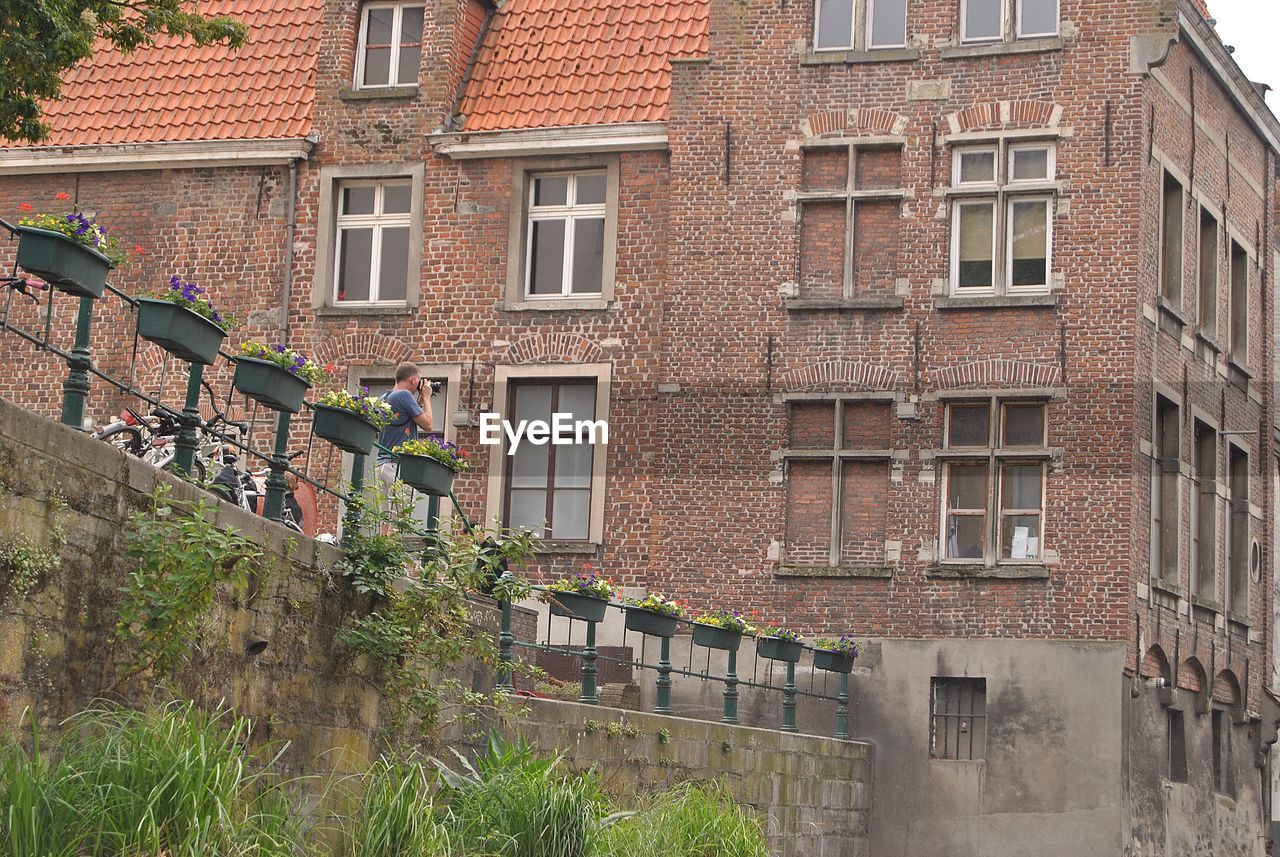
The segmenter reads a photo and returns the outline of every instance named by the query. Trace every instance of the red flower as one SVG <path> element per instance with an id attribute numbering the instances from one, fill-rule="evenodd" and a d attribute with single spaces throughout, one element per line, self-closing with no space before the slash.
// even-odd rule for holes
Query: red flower
<path id="1" fill-rule="evenodd" d="M 144 255 L 144 248 L 140 245 L 134 245 L 133 252 L 138 255 Z"/>
<path id="2" fill-rule="evenodd" d="M 18 206 L 20 211 L 28 212 L 33 211 L 32 205 L 28 203 L 22 203 Z"/>
<path id="3" fill-rule="evenodd" d="M 67 201 L 71 199 L 71 195 L 65 192 L 60 192 L 55 195 L 55 199 L 61 201 Z"/>

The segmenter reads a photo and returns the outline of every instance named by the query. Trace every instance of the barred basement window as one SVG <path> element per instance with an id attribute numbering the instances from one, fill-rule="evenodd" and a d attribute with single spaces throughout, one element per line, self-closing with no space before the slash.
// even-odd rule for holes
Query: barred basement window
<path id="1" fill-rule="evenodd" d="M 814 46 L 816 51 L 837 50 L 869 50 L 906 47 L 907 0 L 816 0 Z"/>
<path id="2" fill-rule="evenodd" d="M 986 736 L 986 678 L 934 677 L 931 681 L 931 711 L 932 733 L 930 757 L 935 759 L 972 760 L 985 758 Z"/>
<path id="3" fill-rule="evenodd" d="M 422 48 L 424 8 L 421 4 L 381 3 L 368 3 L 363 7 L 356 64 L 356 88 L 363 89 L 417 85 Z"/>

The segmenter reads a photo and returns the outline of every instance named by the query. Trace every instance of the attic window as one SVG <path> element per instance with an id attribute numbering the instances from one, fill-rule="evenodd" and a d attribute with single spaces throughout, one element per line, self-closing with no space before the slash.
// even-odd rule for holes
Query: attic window
<path id="1" fill-rule="evenodd" d="M 356 88 L 363 89 L 417 85 L 422 46 L 424 7 L 420 5 L 378 2 L 365 4 L 362 11 L 356 67 Z"/>

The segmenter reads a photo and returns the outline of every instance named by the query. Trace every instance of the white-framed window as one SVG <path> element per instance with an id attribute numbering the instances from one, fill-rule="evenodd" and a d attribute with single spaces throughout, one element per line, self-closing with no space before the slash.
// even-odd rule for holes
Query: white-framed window
<path id="1" fill-rule="evenodd" d="M 815 0 L 814 47 L 816 51 L 847 50 L 869 50 L 905 48 L 907 44 L 907 0 Z"/>
<path id="2" fill-rule="evenodd" d="M 365 4 L 362 9 L 356 58 L 355 85 L 357 89 L 381 88 L 417 85 L 422 48 L 424 7 L 421 3 L 374 2 Z"/>
<path id="3" fill-rule="evenodd" d="M 946 409 L 943 473 L 943 560 L 986 563 L 1041 561 L 1044 535 L 1047 420 L 1047 406 L 1042 400 L 992 399 L 949 403 Z"/>
<path id="4" fill-rule="evenodd" d="M 334 303 L 349 304 L 406 303 L 409 274 L 413 181 L 407 177 L 402 179 L 342 181 L 337 188 L 336 238 Z"/>
<path id="5" fill-rule="evenodd" d="M 607 211 L 607 172 L 603 169 L 580 171 L 531 174 L 528 179 L 525 278 L 525 297 L 531 299 L 599 295 L 602 290 L 605 254 Z"/>
<path id="6" fill-rule="evenodd" d="M 1015 38 L 1045 38 L 1059 35 L 1059 0 L 960 0 L 960 19 L 961 41 L 965 43 L 976 43 L 1006 41 Z"/>
<path id="7" fill-rule="evenodd" d="M 955 149 L 953 158 L 952 197 L 951 285 L 953 295 L 983 295 L 1043 293 L 1049 291 L 1052 278 L 1053 220 L 1056 186 L 1054 182 L 1056 167 L 1054 145 L 1042 143 L 980 145 Z"/>

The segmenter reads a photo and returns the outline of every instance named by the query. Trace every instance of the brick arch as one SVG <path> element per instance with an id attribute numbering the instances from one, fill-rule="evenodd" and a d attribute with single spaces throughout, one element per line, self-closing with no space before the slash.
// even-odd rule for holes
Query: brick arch
<path id="1" fill-rule="evenodd" d="M 599 346 L 580 334 L 570 333 L 556 333 L 550 334 L 536 333 L 518 339 L 507 348 L 504 362 L 512 364 L 547 363 L 583 363 L 596 362 L 602 360 L 602 352 Z"/>
<path id="2" fill-rule="evenodd" d="M 853 135 L 900 135 L 905 132 L 908 120 L 906 116 L 890 111 L 871 108 L 853 108 L 846 110 L 835 110 L 814 114 L 805 119 L 800 126 L 801 133 L 807 138 L 839 133 Z"/>
<path id="3" fill-rule="evenodd" d="M 1140 665 L 1140 675 L 1145 678 L 1163 678 L 1169 681 L 1172 677 L 1171 668 L 1169 660 L 1163 649 L 1158 643 L 1149 648 Z"/>
<path id="4" fill-rule="evenodd" d="M 1204 669 L 1198 658 L 1192 656 L 1183 661 L 1178 670 L 1177 686 L 1195 693 L 1201 693 L 1207 684 L 1207 677 Z"/>
<path id="5" fill-rule="evenodd" d="M 341 372 L 349 362 L 363 362 L 392 365 L 414 361 L 414 350 L 405 340 L 370 331 L 357 331 L 335 338 L 327 339 L 314 349 L 314 357 L 319 363 L 336 363 Z"/>
<path id="6" fill-rule="evenodd" d="M 832 360 L 810 363 L 783 373 L 780 380 L 782 390 L 795 392 L 804 391 L 836 391 L 851 388 L 891 391 L 899 388 L 901 384 L 899 373 L 888 367 L 863 361 Z"/>
<path id="7" fill-rule="evenodd" d="M 1232 670 L 1224 669 L 1218 673 L 1213 682 L 1212 691 L 1212 697 L 1213 701 L 1227 705 L 1238 705 L 1241 700 L 1241 693 L 1239 681 Z"/>
<path id="8" fill-rule="evenodd" d="M 1036 101 L 992 101 L 972 105 L 961 110 L 949 114 L 945 117 L 952 134 L 975 130 L 985 130 L 1006 127 L 1048 127 L 1060 124 L 1064 108 L 1056 103 Z"/>
<path id="9" fill-rule="evenodd" d="M 1038 387 L 1056 387 L 1060 381 L 1060 368 L 1054 364 L 1008 359 L 985 359 L 942 368 L 933 373 L 933 380 L 938 389 L 948 389 L 977 386 Z"/>

